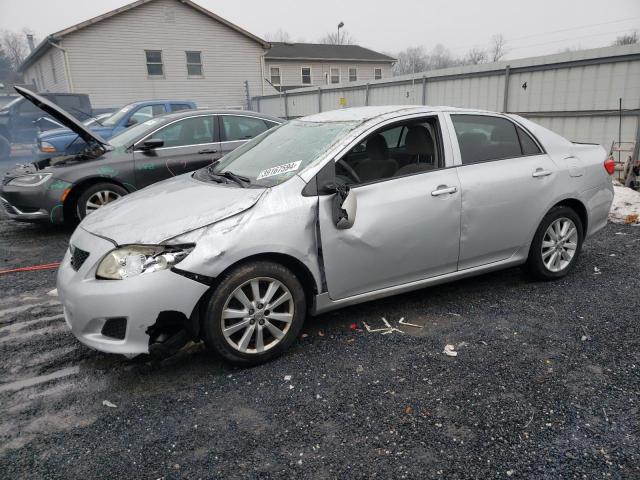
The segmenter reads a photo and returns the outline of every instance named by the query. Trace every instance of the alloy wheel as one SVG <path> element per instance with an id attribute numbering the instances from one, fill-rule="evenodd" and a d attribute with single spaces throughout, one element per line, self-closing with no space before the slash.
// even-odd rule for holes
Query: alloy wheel
<path id="1" fill-rule="evenodd" d="M 122 196 L 113 191 L 107 190 L 102 190 L 104 191 L 99 191 L 90 196 L 85 205 L 85 211 L 87 215 L 91 213 L 105 205 L 118 199 Z"/>
<path id="2" fill-rule="evenodd" d="M 294 317 L 294 301 L 290 290 L 281 282 L 275 279 L 267 277 L 259 277 L 247 281 L 233 291 L 226 300 L 222 312 L 221 325 L 224 338 L 231 347 L 244 354 L 255 354 L 264 352 L 276 346 L 285 336 L 289 330 Z"/>
<path id="3" fill-rule="evenodd" d="M 550 272 L 559 272 L 568 267 L 575 255 L 578 247 L 578 231 L 574 222 L 566 217 L 561 217 L 552 222 L 547 229 L 543 237 L 541 251 L 542 259 L 545 266 Z"/>

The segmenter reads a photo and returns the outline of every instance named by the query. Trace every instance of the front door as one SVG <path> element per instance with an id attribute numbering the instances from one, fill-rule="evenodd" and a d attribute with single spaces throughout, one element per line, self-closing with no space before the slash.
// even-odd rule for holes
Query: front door
<path id="1" fill-rule="evenodd" d="M 329 295 L 335 300 L 449 273 L 456 271 L 459 251 L 460 221 L 460 186 L 455 168 L 446 168 L 441 139 L 436 116 L 405 124 L 409 132 L 405 149 L 411 154 L 400 162 L 393 158 L 395 145 L 388 146 L 389 135 L 383 130 L 371 135 L 336 163 L 336 181 L 349 184 L 357 200 L 356 220 L 351 228 L 343 230 L 336 229 L 332 207 L 334 195 L 320 195 L 319 200 L 319 221 L 324 267 Z"/>
<path id="2" fill-rule="evenodd" d="M 141 188 L 159 181 L 204 167 L 221 158 L 221 153 L 216 131 L 216 117 L 209 115 L 200 115 L 179 120 L 163 127 L 137 143 L 134 154 L 137 188 Z M 144 150 L 144 142 L 151 138 L 164 140 L 164 146 L 151 150 Z"/>
<path id="3" fill-rule="evenodd" d="M 504 117 L 481 115 L 456 114 L 451 116 L 460 148 L 462 166 L 457 168 L 462 188 L 462 211 L 459 270 L 475 267 L 507 259 L 530 242 L 541 218 L 545 215 L 550 198 L 554 198 L 558 173 L 558 168 L 549 156 L 543 152 L 532 137 L 520 127 Z"/>

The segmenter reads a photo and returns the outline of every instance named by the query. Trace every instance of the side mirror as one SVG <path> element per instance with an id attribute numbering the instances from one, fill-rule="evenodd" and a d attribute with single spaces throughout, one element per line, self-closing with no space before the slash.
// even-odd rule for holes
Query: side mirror
<path id="1" fill-rule="evenodd" d="M 354 191 L 350 190 L 348 186 L 335 185 L 335 195 L 333 199 L 333 217 L 334 223 L 338 229 L 348 229 L 352 227 L 355 221 L 357 208 L 357 199 Z"/>
<path id="2" fill-rule="evenodd" d="M 131 116 L 125 125 L 127 128 L 132 126 L 138 123 L 138 121 L 135 117 Z"/>
<path id="3" fill-rule="evenodd" d="M 152 138 L 145 140 L 140 147 L 141 150 L 148 151 L 163 147 L 164 145 L 164 141 L 163 139 L 155 138 Z"/>

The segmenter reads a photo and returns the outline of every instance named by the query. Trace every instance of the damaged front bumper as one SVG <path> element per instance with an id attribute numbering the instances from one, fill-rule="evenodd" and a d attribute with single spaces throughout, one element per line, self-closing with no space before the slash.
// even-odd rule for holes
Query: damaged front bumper
<path id="1" fill-rule="evenodd" d="M 87 346 L 105 352 L 132 356 L 150 352 L 150 332 L 158 320 L 162 320 L 169 311 L 189 319 L 203 294 L 208 290 L 208 286 L 167 270 L 159 271 L 121 280 L 101 280 L 94 277 L 97 267 L 106 254 L 116 247 L 114 243 L 92 234 L 78 227 L 71 238 L 74 254 L 67 251 L 58 271 L 57 286 L 66 321 L 74 335 Z"/>

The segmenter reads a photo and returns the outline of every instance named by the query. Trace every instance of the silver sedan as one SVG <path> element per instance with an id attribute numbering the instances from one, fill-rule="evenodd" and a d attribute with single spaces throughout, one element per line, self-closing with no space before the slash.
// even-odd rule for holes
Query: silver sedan
<path id="1" fill-rule="evenodd" d="M 578 259 L 583 241 L 605 226 L 613 194 L 612 182 L 613 164 L 601 146 L 573 143 L 519 116 L 461 109 L 404 106 L 345 109 L 290 121 L 263 134 L 204 169 L 167 180 L 118 200 L 87 217 L 75 232 L 58 274 L 58 288 L 69 327 L 81 342 L 98 350 L 129 355 L 173 351 L 189 339 L 204 341 L 209 348 L 233 363 L 248 365 L 266 361 L 284 352 L 296 339 L 307 315 L 521 264 L 537 279 L 551 280 L 567 276 Z"/>

